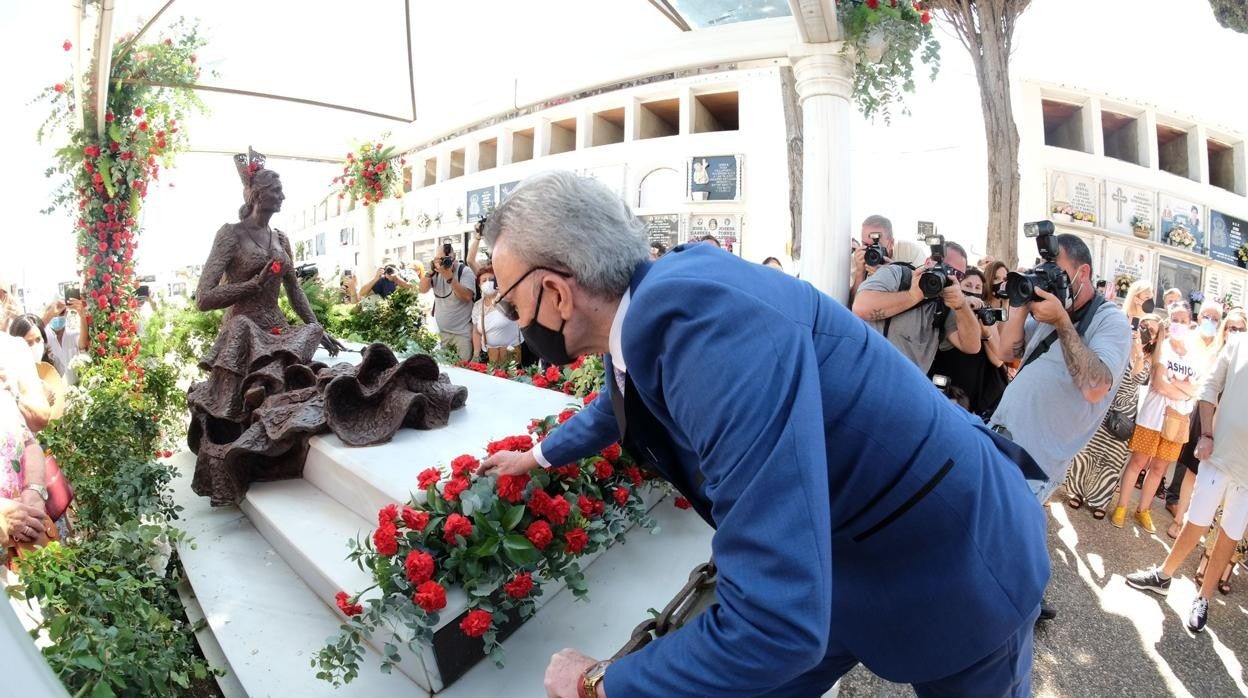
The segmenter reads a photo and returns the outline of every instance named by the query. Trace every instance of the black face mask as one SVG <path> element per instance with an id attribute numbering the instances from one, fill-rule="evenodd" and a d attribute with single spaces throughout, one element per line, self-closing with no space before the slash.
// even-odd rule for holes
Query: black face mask
<path id="1" fill-rule="evenodd" d="M 541 324 L 537 318 L 540 311 L 544 287 L 540 287 L 536 302 L 533 320 L 527 325 L 520 329 L 523 339 L 541 358 L 549 363 L 560 366 L 570 364 L 574 359 L 568 353 L 566 347 L 566 339 L 562 332 L 566 324 L 566 319 L 562 322 L 558 330 L 551 329 Z"/>
<path id="2" fill-rule="evenodd" d="M 1155 305 L 1154 300 L 1150 298 L 1141 304 L 1141 310 L 1145 313 L 1151 313 L 1155 310 Z"/>

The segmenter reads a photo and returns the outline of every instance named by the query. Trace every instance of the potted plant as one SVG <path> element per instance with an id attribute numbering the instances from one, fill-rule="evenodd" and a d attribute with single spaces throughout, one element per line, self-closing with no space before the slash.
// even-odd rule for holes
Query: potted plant
<path id="1" fill-rule="evenodd" d="M 1167 238 L 1168 242 L 1173 246 L 1190 249 L 1194 247 L 1196 240 L 1188 230 L 1182 226 L 1176 226 L 1169 231 Z"/>
<path id="2" fill-rule="evenodd" d="M 842 52 L 853 65 L 853 97 L 863 115 L 869 119 L 881 112 L 886 123 L 890 121 L 892 105 L 902 103 L 903 113 L 909 113 L 902 102 L 902 94 L 914 91 L 913 57 L 917 52 L 921 61 L 930 67 L 933 80 L 939 69 L 939 46 L 930 23 L 931 15 L 920 3 L 907 0 L 840 0 L 837 4 L 837 13 L 842 32 Z"/>
<path id="3" fill-rule="evenodd" d="M 1149 219 L 1139 214 L 1135 214 L 1132 218 L 1130 222 L 1135 236 L 1142 239 L 1148 239 L 1152 236 L 1153 226 Z"/>
<path id="4" fill-rule="evenodd" d="M 1248 242 L 1246 242 L 1237 249 L 1236 254 L 1237 265 L 1242 268 L 1248 267 Z"/>

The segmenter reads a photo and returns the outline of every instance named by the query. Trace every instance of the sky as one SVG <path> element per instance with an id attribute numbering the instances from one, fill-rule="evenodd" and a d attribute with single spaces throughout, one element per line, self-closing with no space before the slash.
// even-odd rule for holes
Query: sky
<path id="1" fill-rule="evenodd" d="M 1240 75 L 1248 47 L 1248 37 L 1218 27 L 1205 0 L 1034 0 L 1017 27 L 1013 68 L 1015 79 L 1032 79 L 1101 92 L 1248 134 L 1248 95 Z M 176 1 L 157 26 L 210 6 L 201 26 L 209 41 L 199 63 L 219 75 L 204 77 L 206 82 L 340 103 L 387 114 L 405 115 L 411 110 L 405 70 L 402 3 L 394 1 L 215 0 L 210 4 Z M 653 42 L 677 31 L 644 0 L 543 0 L 518 4 L 507 0 L 466 0 L 452 3 L 413 3 L 418 115 L 447 118 L 511 87 L 517 64 L 555 68 L 573 56 L 581 67 L 597 52 L 643 37 Z M 968 56 L 959 41 L 936 22 L 942 46 L 942 70 L 933 83 L 919 66 L 917 92 L 907 100 L 912 112 L 885 125 L 855 117 L 852 136 L 853 220 L 886 211 L 900 230 L 913 229 L 916 220 L 936 220 L 943 234 L 981 252 L 986 221 L 984 150 L 978 90 Z M 40 89 L 68 78 L 71 62 L 60 46 L 73 29 L 69 0 L 0 3 L 0 107 L 4 108 L 7 162 L 0 179 L 9 209 L 9 224 L 0 236 L 0 273 L 24 285 L 49 288 L 74 276 L 71 220 L 61 215 L 43 216 L 53 183 L 42 176 L 53 147 L 35 144 L 34 133 L 46 115 L 46 106 L 28 104 Z M 227 154 L 182 154 L 175 170 L 166 171 L 145 204 L 139 273 L 152 273 L 202 261 L 217 227 L 231 219 L 242 193 Z M 372 138 L 398 122 L 268 102 L 241 110 L 238 97 L 209 95 L 210 112 L 187 123 L 199 147 L 233 153 L 261 140 L 272 150 L 338 158 L 350 148 L 352 135 Z M 323 194 L 337 166 L 283 160 L 280 171 L 291 203 L 308 203 Z M 115 34 L 131 30 L 163 4 L 160 0 L 116 0 Z M 529 32 L 567 37 L 561 41 L 523 41 Z"/>

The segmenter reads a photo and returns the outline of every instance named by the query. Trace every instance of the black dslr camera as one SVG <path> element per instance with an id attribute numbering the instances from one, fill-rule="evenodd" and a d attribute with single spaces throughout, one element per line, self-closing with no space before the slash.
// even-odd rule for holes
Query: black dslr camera
<path id="1" fill-rule="evenodd" d="M 982 307 L 974 311 L 974 313 L 981 324 L 986 327 L 990 327 L 1005 320 L 1005 310 L 1002 308 Z"/>
<path id="2" fill-rule="evenodd" d="M 299 281 L 305 281 L 315 278 L 318 274 L 318 269 L 316 263 L 307 263 L 296 266 L 296 276 Z"/>
<path id="3" fill-rule="evenodd" d="M 1035 238 L 1042 261 L 1029 271 L 1022 273 L 1010 272 L 1005 283 L 1005 295 L 1011 307 L 1020 307 L 1031 301 L 1040 299 L 1034 291 L 1041 289 L 1055 296 L 1064 306 L 1069 307 L 1072 300 L 1070 296 L 1070 278 L 1056 263 L 1059 247 L 1053 223 L 1048 220 L 1024 223 L 1024 232 L 1027 237 Z"/>
<path id="4" fill-rule="evenodd" d="M 870 233 L 871 244 L 865 247 L 864 261 L 867 266 L 876 267 L 883 265 L 885 263 L 886 251 L 879 242 L 881 235 L 878 233 Z"/>
<path id="5" fill-rule="evenodd" d="M 937 297 L 944 288 L 953 284 L 955 270 L 944 261 L 945 255 L 945 241 L 943 235 L 935 234 L 925 236 L 925 242 L 930 246 L 932 267 L 926 269 L 919 279 L 918 283 L 925 299 L 932 299 Z"/>
<path id="6" fill-rule="evenodd" d="M 438 258 L 436 262 L 438 266 L 444 269 L 450 269 L 453 263 L 453 248 L 452 244 L 448 242 L 443 244 L 442 249 L 442 257 Z"/>

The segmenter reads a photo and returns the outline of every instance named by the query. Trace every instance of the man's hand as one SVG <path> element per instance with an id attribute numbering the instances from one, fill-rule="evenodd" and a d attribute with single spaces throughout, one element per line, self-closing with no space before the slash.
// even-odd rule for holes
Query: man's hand
<path id="1" fill-rule="evenodd" d="M 1214 443 L 1212 438 L 1207 436 L 1201 436 L 1197 443 L 1194 452 L 1194 457 L 1201 461 L 1207 460 L 1212 454 Z"/>
<path id="2" fill-rule="evenodd" d="M 580 694 L 581 677 L 588 668 L 595 664 L 598 660 L 584 655 L 573 649 L 567 648 L 553 655 L 545 673 L 544 684 L 548 698 L 577 698 Z M 605 695 L 602 690 L 600 682 L 599 687 L 599 695 Z"/>
<path id="3" fill-rule="evenodd" d="M 946 286 L 941 292 L 941 299 L 948 308 L 952 310 L 959 310 L 966 302 L 967 298 L 958 284 L 952 284 Z M 919 279 L 916 277 L 913 281 L 912 288 L 916 287 Z"/>
<path id="4" fill-rule="evenodd" d="M 454 265 L 453 263 L 450 267 L 444 267 L 440 264 L 436 265 L 436 270 L 445 280 L 450 281 L 452 280 Z"/>
<path id="5" fill-rule="evenodd" d="M 84 314 L 84 301 L 80 298 L 70 298 L 65 304 L 68 309 L 80 315 Z"/>
<path id="6" fill-rule="evenodd" d="M 477 469 L 477 475 L 520 475 L 540 466 L 531 452 L 507 451 L 500 451 L 486 458 Z"/>
<path id="7" fill-rule="evenodd" d="M 1032 301 L 1027 304 L 1031 316 L 1039 322 L 1047 324 L 1059 329 L 1071 322 L 1064 306 L 1054 295 L 1037 287 L 1034 292 L 1042 300 Z"/>

